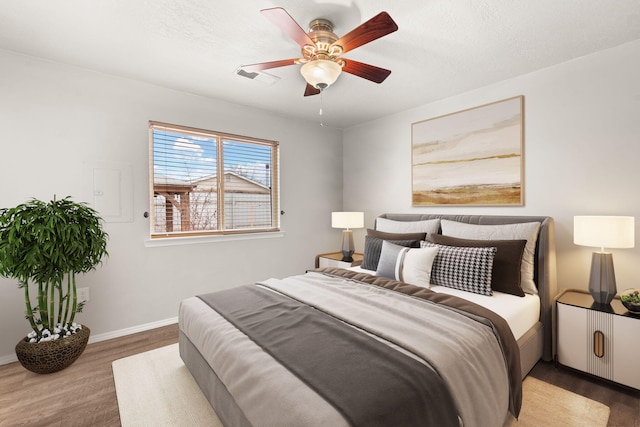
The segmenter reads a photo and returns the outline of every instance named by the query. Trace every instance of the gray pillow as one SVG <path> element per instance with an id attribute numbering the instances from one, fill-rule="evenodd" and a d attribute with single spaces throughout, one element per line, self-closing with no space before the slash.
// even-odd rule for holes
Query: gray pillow
<path id="1" fill-rule="evenodd" d="M 379 231 L 380 230 L 367 229 L 367 235 L 379 238 L 385 240 L 425 240 L 427 233 L 423 232 L 407 233 L 394 233 Z"/>
<path id="2" fill-rule="evenodd" d="M 376 220 L 376 230 L 394 233 L 404 233 L 423 232 L 428 234 L 437 233 L 440 227 L 440 219 L 436 219 L 412 221 L 390 220 L 392 219 L 378 217 Z"/>
<path id="3" fill-rule="evenodd" d="M 437 253 L 437 248 L 410 248 L 394 244 L 388 241 L 384 241 L 376 274 L 378 276 L 387 277 L 407 283 L 428 288 L 429 288 L 431 271 L 433 262 Z"/>
<path id="4" fill-rule="evenodd" d="M 375 271 L 377 269 L 382 248 L 383 241 L 385 240 L 371 236 L 365 236 L 365 246 L 363 260 L 360 266 L 361 268 Z M 388 241 L 397 245 L 408 247 L 420 247 L 420 240 L 386 240 Z"/>

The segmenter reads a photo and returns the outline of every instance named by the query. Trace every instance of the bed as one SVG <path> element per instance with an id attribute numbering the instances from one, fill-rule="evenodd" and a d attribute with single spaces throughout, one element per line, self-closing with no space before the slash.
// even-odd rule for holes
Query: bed
<path id="1" fill-rule="evenodd" d="M 509 413 L 517 417 L 521 403 L 521 381 L 539 359 L 552 360 L 552 308 L 556 291 L 554 226 L 552 217 L 538 216 L 446 215 L 434 214 L 382 214 L 366 238 L 364 265 L 353 269 L 324 268 L 282 279 L 269 279 L 259 283 L 185 299 L 181 304 L 179 316 L 181 357 L 225 426 L 404 425 L 427 425 L 501 426 Z M 498 253 L 518 243 L 521 253 L 521 288 L 526 289 L 525 276 L 530 273 L 535 289 L 516 295 L 485 288 L 472 289 L 451 287 L 445 281 L 458 278 L 460 269 L 471 275 L 459 281 L 474 288 L 480 277 L 497 278 Z M 418 247 L 415 240 L 398 238 L 423 233 L 414 227 L 428 227 Z M 449 260 L 472 256 L 464 259 L 464 267 L 449 271 Z M 445 284 L 422 286 L 425 259 L 429 264 L 427 280 Z M 530 271 L 526 272 L 527 251 L 531 262 Z"/>

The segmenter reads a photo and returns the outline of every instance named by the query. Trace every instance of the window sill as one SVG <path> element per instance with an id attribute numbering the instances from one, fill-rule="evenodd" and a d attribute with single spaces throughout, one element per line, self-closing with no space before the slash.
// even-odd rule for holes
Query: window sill
<path id="1" fill-rule="evenodd" d="M 284 231 L 278 231 L 276 232 L 253 233 L 241 234 L 215 235 L 162 238 L 148 239 L 144 241 L 145 247 L 160 247 L 199 244 L 208 243 L 214 243 L 230 241 L 247 240 L 274 238 L 279 238 L 284 237 L 285 233 Z"/>

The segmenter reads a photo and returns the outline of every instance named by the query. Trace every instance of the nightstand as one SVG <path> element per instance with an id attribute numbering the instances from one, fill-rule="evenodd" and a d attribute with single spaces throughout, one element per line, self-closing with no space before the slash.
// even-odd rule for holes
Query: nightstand
<path id="1" fill-rule="evenodd" d="M 363 257 L 363 253 L 354 253 L 352 257 L 354 261 L 352 262 L 346 262 L 342 261 L 343 256 L 341 252 L 332 252 L 330 253 L 325 253 L 316 255 L 315 262 L 315 267 L 318 268 L 331 267 L 348 268 L 354 266 L 360 265 L 362 261 Z"/>
<path id="2" fill-rule="evenodd" d="M 617 296 L 610 304 L 605 306 L 595 303 L 591 295 L 585 291 L 573 290 L 565 290 L 556 298 L 557 320 L 557 361 L 563 365 L 640 390 L 640 373 L 637 358 L 640 353 L 640 317 L 630 314 Z"/>

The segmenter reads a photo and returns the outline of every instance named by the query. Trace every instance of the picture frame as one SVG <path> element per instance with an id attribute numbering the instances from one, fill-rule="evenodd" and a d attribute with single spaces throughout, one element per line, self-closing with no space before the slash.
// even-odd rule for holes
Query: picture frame
<path id="1" fill-rule="evenodd" d="M 412 206 L 436 205 L 463 206 L 524 206 L 524 96 L 521 95 L 452 113 L 412 123 Z"/>

